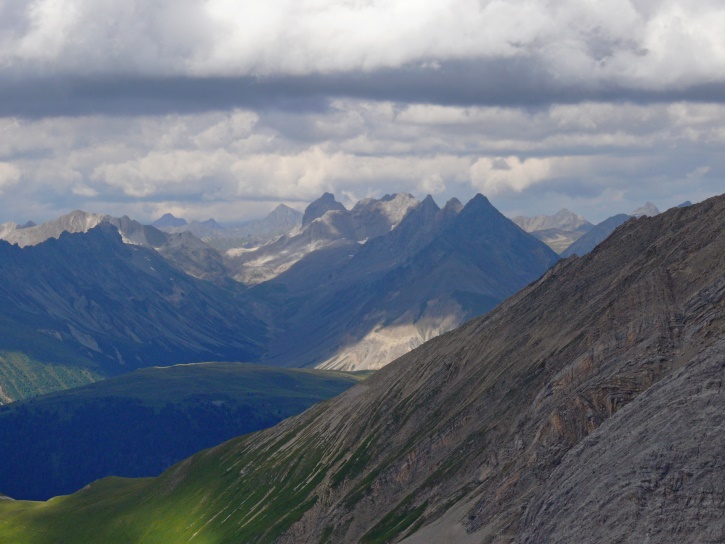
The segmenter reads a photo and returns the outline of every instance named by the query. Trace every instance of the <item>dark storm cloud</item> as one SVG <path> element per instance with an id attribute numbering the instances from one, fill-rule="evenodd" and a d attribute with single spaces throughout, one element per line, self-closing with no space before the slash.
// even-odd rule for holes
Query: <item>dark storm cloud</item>
<path id="1" fill-rule="evenodd" d="M 614 84 L 560 83 L 533 59 L 507 59 L 447 62 L 434 69 L 417 67 L 380 70 L 369 73 L 356 72 L 260 78 L 251 76 L 232 78 L 151 77 L 111 76 L 97 78 L 65 77 L 36 78 L 5 81 L 0 88 L 0 115 L 33 118 L 48 116 L 73 116 L 94 114 L 115 115 L 152 115 L 172 113 L 193 113 L 241 108 L 320 112 L 325 110 L 330 100 L 340 98 L 460 106 L 490 106 L 540 108 L 556 104 L 575 104 L 585 102 L 629 102 L 641 104 L 681 101 L 725 103 L 725 82 L 700 83 L 651 89 L 642 89 Z"/>

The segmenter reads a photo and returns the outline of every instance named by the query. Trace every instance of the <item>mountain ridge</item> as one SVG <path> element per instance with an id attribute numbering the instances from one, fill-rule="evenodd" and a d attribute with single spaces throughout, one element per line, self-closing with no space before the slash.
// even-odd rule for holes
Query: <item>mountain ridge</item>
<path id="1" fill-rule="evenodd" d="M 85 233 L 62 233 L 58 239 L 51 238 L 37 245 L 22 248 L 0 240 L 0 316 L 22 325 L 28 331 L 44 330 L 53 342 L 75 346 L 84 357 L 102 364 L 112 373 L 150 363 L 189 362 L 202 359 L 257 360 L 264 328 L 249 310 L 239 305 L 239 286 L 230 290 L 192 277 L 174 267 L 155 251 L 141 246 L 124 244 L 116 227 L 107 223 L 101 223 Z M 1 347 L 13 349 L 12 338 L 6 338 Z M 47 353 L 40 360 L 52 360 L 52 355 Z"/>
<path id="2" fill-rule="evenodd" d="M 298 366 L 303 361 L 321 368 L 347 370 L 378 368 L 432 337 L 458 325 L 468 318 L 484 313 L 526 284 L 545 272 L 558 258 L 548 247 L 520 229 L 496 210 L 484 196 L 477 195 L 456 213 L 456 201 L 441 211 L 430 196 L 410 211 L 394 229 L 385 235 L 369 241 L 353 253 L 347 246 L 340 246 L 337 256 L 344 263 L 338 273 L 328 279 L 317 275 L 319 287 L 314 291 L 300 293 L 296 301 L 297 312 L 287 317 L 288 323 L 271 343 L 273 350 L 265 357 L 266 361 L 284 365 L 294 360 Z M 281 292 L 296 297 L 294 286 L 303 289 L 307 282 L 295 280 L 298 274 L 308 274 L 304 267 L 315 258 L 313 253 L 262 287 L 267 290 L 279 284 Z M 317 316 L 323 314 L 331 318 L 321 323 Z M 286 297 L 273 291 L 272 298 Z"/>

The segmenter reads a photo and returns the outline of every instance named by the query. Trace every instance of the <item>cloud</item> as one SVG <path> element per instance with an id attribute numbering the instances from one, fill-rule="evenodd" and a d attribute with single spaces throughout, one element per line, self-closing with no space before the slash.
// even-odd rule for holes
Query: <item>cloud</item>
<path id="1" fill-rule="evenodd" d="M 440 62 L 478 58 L 537 57 L 560 78 L 570 80 L 615 78 L 646 86 L 689 79 L 710 80 L 725 74 L 722 32 L 725 8 L 714 0 L 700 2 L 613 0 L 605 4 L 564 1 L 525 0 L 495 1 L 453 0 L 423 4 L 411 0 L 367 1 L 311 0 L 252 0 L 242 3 L 230 0 L 150 0 L 37 0 L 27 4 L 23 13 L 17 6 L 1 8 L 15 21 L 0 28 L 15 39 L 1 41 L 0 59 L 12 68 L 31 71 L 54 66 L 57 71 L 74 74 L 121 72 L 142 74 L 198 76 L 299 75 L 354 71 L 372 71 L 424 63 L 433 68 Z"/>
<path id="2" fill-rule="evenodd" d="M 21 175 L 20 169 L 16 165 L 4 162 L 0 162 L 0 194 L 20 181 Z"/>
<path id="3" fill-rule="evenodd" d="M 550 177 L 554 162 L 561 162 L 563 159 L 548 159 L 531 158 L 524 160 L 513 157 L 496 157 L 492 158 L 486 157 L 479 158 L 471 167 L 471 179 L 472 185 L 485 194 L 495 196 L 508 190 L 519 192 Z"/>
<path id="4" fill-rule="evenodd" d="M 686 3 L 682 1 L 614 0 L 604 3 L 569 0 L 450 0 L 422 3 L 410 0 L 366 1 L 312 0 L 249 0 L 242 3 L 230 0 L 37 0 L 25 3 L 7 2 L 0 4 L 0 64 L 5 74 L 0 96 L 0 114 L 30 117 L 91 114 L 140 115 L 252 108 L 322 111 L 330 100 L 341 97 L 409 103 L 538 107 L 594 101 L 632 101 L 646 103 L 680 100 L 722 102 L 725 91 L 725 6 L 714 0 Z"/>
<path id="5" fill-rule="evenodd" d="M 219 220 L 243 220 L 242 213 L 263 214 L 277 202 L 308 202 L 328 190 L 349 203 L 358 198 L 405 190 L 423 198 L 429 192 L 442 202 L 454 195 L 464 200 L 479 191 L 494 199 L 496 205 L 523 213 L 553 212 L 564 205 L 597 220 L 652 200 L 662 207 L 720 192 L 725 184 L 725 105 L 682 103 L 646 105 L 590 102 L 533 109 L 510 107 L 464 107 L 337 99 L 323 112 L 233 109 L 229 111 L 124 117 L 100 115 L 33 119 L 0 118 L 0 163 L 13 166 L 24 182 L 5 186 L 5 194 L 13 197 L 0 199 L 0 220 L 43 220 L 75 208 L 136 215 L 141 220 L 155 219 L 165 208 L 184 210 L 189 218 L 205 219 L 212 213 Z"/>

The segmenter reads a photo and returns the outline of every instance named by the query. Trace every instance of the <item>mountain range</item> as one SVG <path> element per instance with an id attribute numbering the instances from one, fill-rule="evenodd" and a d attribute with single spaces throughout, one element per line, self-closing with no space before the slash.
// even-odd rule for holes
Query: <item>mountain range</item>
<path id="1" fill-rule="evenodd" d="M 85 233 L 62 233 L 58 239 L 51 238 L 34 246 L 20 247 L 0 240 L 0 319 L 7 334 L 0 335 L 0 351 L 24 353 L 38 361 L 54 363 L 58 353 L 72 349 L 80 361 L 93 361 L 101 375 L 113 375 L 145 366 L 214 360 L 257 361 L 261 355 L 266 339 L 266 326 L 239 302 L 243 288 L 234 282 L 227 288 L 192 277 L 172 265 L 155 250 L 138 245 L 125 244 L 116 227 L 108 223 L 102 222 Z"/>
<path id="2" fill-rule="evenodd" d="M 725 340 L 725 199 L 721 195 L 700 204 L 626 222 L 586 256 L 565 259 L 490 312 L 420 346 L 341 395 L 265 431 L 232 440 L 188 458 L 153 480 L 102 479 L 75 494 L 43 503 L 0 500 L 0 538 L 17 543 L 76 542 L 355 542 L 456 543 L 633 542 L 722 542 L 725 538 L 723 393 Z M 478 196 L 454 217 L 474 214 L 477 227 L 505 228 Z M 447 238 L 432 253 L 448 248 Z"/>
<path id="3" fill-rule="evenodd" d="M 124 243 L 153 249 L 164 256 L 166 260 L 180 270 L 195 277 L 222 283 L 227 275 L 221 256 L 211 247 L 189 233 L 167 234 L 152 226 L 142 224 L 125 216 L 118 218 L 109 215 L 89 213 L 77 210 L 50 221 L 30 227 L 19 227 L 13 223 L 4 223 L 0 229 L 0 239 L 20 247 L 33 246 L 52 238 L 58 239 L 63 233 L 84 233 L 101 224 L 113 225 L 120 234 Z"/>
<path id="4" fill-rule="evenodd" d="M 581 256 L 587 253 L 609 236 L 615 229 L 630 217 L 654 216 L 660 213 L 657 207 L 652 202 L 648 202 L 643 206 L 638 208 L 627 214 L 619 214 L 608 218 L 596 225 L 592 224 L 582 217 L 566 209 L 561 210 L 552 216 L 543 215 L 531 217 L 519 216 L 511 219 L 524 230 L 541 240 L 564 258 L 576 254 Z M 683 207 L 692 204 L 688 201 L 677 207 Z"/>
<path id="5" fill-rule="evenodd" d="M 441 210 L 430 196 L 407 212 L 396 226 L 383 228 L 384 233 L 361 244 L 340 241 L 308 254 L 282 274 L 251 290 L 252 294 L 265 299 L 278 308 L 277 328 L 264 361 L 287 366 L 311 366 L 349 370 L 379 368 L 430 338 L 454 328 L 467 319 L 484 313 L 544 272 L 559 258 L 547 246 L 521 230 L 497 211 L 484 196 L 478 195 L 464 206 L 454 199 Z M 308 229 L 339 213 L 333 209 L 310 223 Z"/>
<path id="6" fill-rule="evenodd" d="M 564 208 L 552 216 L 543 215 L 532 217 L 517 216 L 512 219 L 513 222 L 551 247 L 556 253 L 560 253 L 594 227 L 583 217 Z"/>
<path id="7" fill-rule="evenodd" d="M 155 227 L 170 234 L 188 232 L 221 250 L 231 249 L 237 247 L 251 247 L 265 243 L 289 232 L 301 224 L 302 214 L 298 211 L 281 203 L 264 218 L 245 222 L 240 224 L 223 225 L 211 218 L 205 221 L 196 221 L 188 222 L 182 218 L 178 218 L 168 212 L 151 224 Z"/>
<path id="8" fill-rule="evenodd" d="M 204 360 L 242 360 L 286 366 L 315 366 L 337 369 L 377 369 L 427 340 L 489 310 L 539 276 L 558 259 L 537 237 L 556 247 L 551 236 L 581 236 L 563 255 L 588 252 L 628 216 L 618 216 L 595 227 L 582 218 L 564 209 L 556 215 L 514 219 L 534 236 L 524 233 L 480 195 L 464 206 L 454 198 L 441 209 L 430 196 L 422 201 L 403 193 L 362 200 L 349 210 L 327 192 L 301 214 L 281 204 L 267 218 L 238 227 L 224 227 L 209 219 L 204 227 L 224 234 L 214 240 L 236 245 L 243 228 L 249 236 L 273 237 L 259 248 L 215 248 L 195 236 L 186 221 L 167 214 L 156 223 L 170 233 L 129 219 L 77 211 L 40 225 L 3 224 L 1 237 L 23 248 L 5 246 L 8 257 L 0 266 L 3 308 L 0 317 L 8 334 L 0 344 L 0 399 L 11 400 L 87 382 L 142 366 Z M 173 267 L 173 275 L 158 272 Z M 120 241 L 110 232 L 119 231 Z"/>
<path id="9" fill-rule="evenodd" d="M 311 204 L 298 228 L 257 250 L 220 252 L 188 232 L 168 233 L 130 219 L 77 211 L 40 225 L 5 229 L 4 236 L 15 243 L 0 242 L 0 402 L 9 402 L 91 382 L 147 366 L 202 361 L 239 360 L 285 366 L 317 366 L 351 370 L 378 368 L 427 340 L 485 312 L 545 271 L 558 257 L 501 215 L 481 196 L 464 206 L 454 198 L 441 210 L 429 196 L 421 203 L 406 193 L 362 200 L 349 211 L 328 194 Z M 266 277 L 266 281 L 248 280 L 249 271 Z M 240 280 L 245 278 L 252 288 L 248 290 Z"/>

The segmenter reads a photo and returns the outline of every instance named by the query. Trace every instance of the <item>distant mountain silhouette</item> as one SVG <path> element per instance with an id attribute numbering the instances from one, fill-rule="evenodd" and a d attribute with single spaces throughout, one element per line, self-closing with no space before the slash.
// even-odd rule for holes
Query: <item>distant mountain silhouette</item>
<path id="1" fill-rule="evenodd" d="M 170 213 L 166 213 L 161 217 L 153 222 L 151 225 L 159 229 L 169 228 L 180 227 L 186 226 L 188 224 L 186 220 L 182 218 L 178 218 Z"/>
<path id="2" fill-rule="evenodd" d="M 278 236 L 288 233 L 300 224 L 302 214 L 296 210 L 281 203 L 264 218 L 231 225 L 222 225 L 212 218 L 202 222 L 194 221 L 188 223 L 184 220 L 168 219 L 169 213 L 157 220 L 154 225 L 168 233 L 176 234 L 185 232 L 189 232 L 221 251 L 225 251 L 233 248 L 254 246 L 268 242 Z"/>
<path id="3" fill-rule="evenodd" d="M 582 256 L 586 254 L 603 241 L 618 227 L 631 218 L 631 216 L 624 214 L 620 214 L 611 217 L 594 226 L 592 229 L 577 240 L 561 253 L 561 256 L 565 258 L 574 255 Z"/>
<path id="4" fill-rule="evenodd" d="M 648 216 L 652 217 L 660 213 L 659 209 L 651 202 L 646 202 L 644 206 L 638 208 L 632 211 L 629 215 L 636 217 Z"/>
<path id="5" fill-rule="evenodd" d="M 572 244 L 592 229 L 593 225 L 581 216 L 573 213 L 566 209 L 562 209 L 553 216 L 517 217 L 511 219 L 519 226 L 545 243 L 557 253 L 561 253 Z"/>

